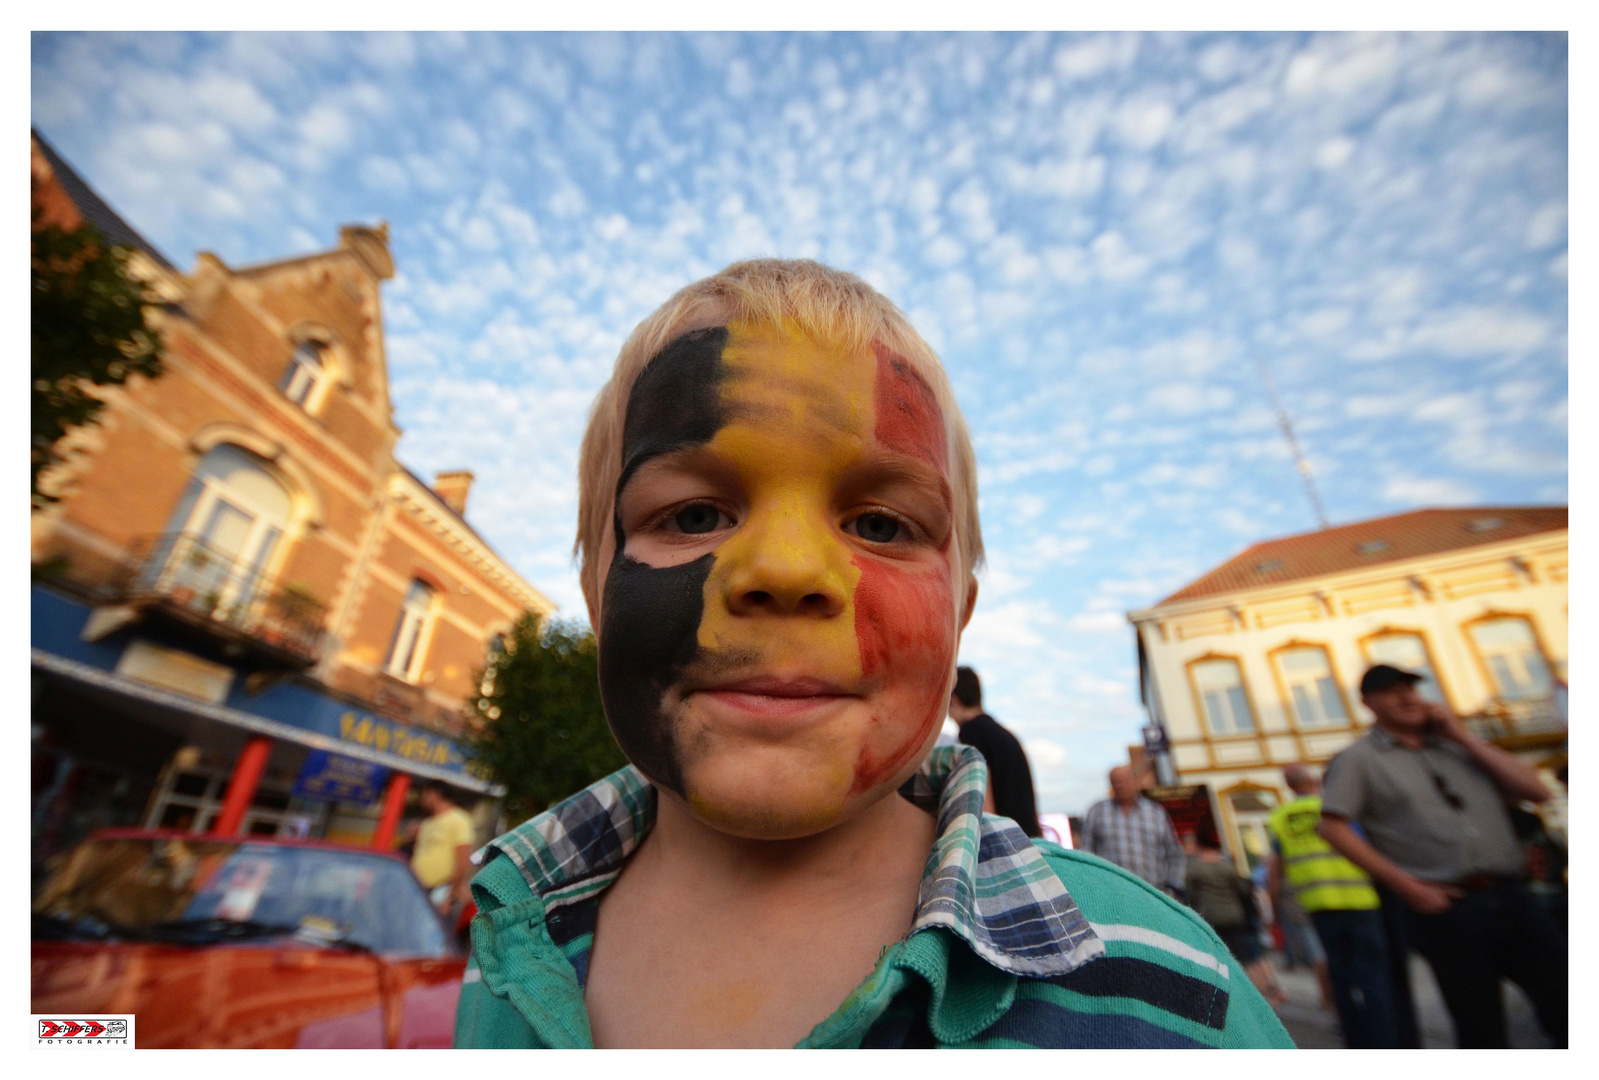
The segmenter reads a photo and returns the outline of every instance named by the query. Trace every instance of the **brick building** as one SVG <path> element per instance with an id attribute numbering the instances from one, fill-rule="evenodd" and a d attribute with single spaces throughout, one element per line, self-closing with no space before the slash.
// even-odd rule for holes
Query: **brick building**
<path id="1" fill-rule="evenodd" d="M 94 826 L 120 824 L 321 836 L 388 844 L 412 777 L 444 779 L 469 804 L 492 789 L 466 769 L 457 740 L 486 650 L 526 610 L 545 616 L 554 606 L 502 560 L 465 520 L 471 473 L 444 473 L 429 486 L 397 463 L 381 320 L 381 283 L 394 275 L 385 227 L 345 226 L 331 250 L 235 269 L 208 252 L 184 275 L 109 208 L 35 132 L 32 144 L 33 201 L 44 220 L 70 227 L 86 219 L 134 254 L 130 264 L 162 302 L 152 315 L 166 352 L 164 374 L 104 390 L 101 422 L 68 436 L 74 453 L 42 481 L 60 500 L 32 515 L 32 559 L 44 576 L 33 588 L 32 623 L 35 859 L 44 859 Z"/>
<path id="2" fill-rule="evenodd" d="M 1239 868 L 1266 855 L 1265 817 L 1289 795 L 1280 770 L 1292 762 L 1322 766 L 1375 721 L 1359 700 L 1358 683 L 1367 666 L 1383 662 L 1425 675 L 1418 691 L 1451 707 L 1472 729 L 1551 773 L 1566 761 L 1567 583 L 1568 552 L 1567 507 L 1535 506 L 1420 510 L 1258 543 L 1149 608 L 1127 614 L 1136 631 L 1145 706 L 1169 741 L 1170 782 L 1206 785 Z M 1563 830 L 1563 797 L 1545 808 L 1552 828 Z"/>

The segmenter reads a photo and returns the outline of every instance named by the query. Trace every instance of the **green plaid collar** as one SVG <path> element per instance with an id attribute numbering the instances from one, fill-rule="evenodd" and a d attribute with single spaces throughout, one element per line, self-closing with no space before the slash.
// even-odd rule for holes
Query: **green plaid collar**
<path id="1" fill-rule="evenodd" d="M 938 832 L 923 875 L 912 933 L 943 926 L 994 967 L 1019 976 L 1044 977 L 1064 974 L 1104 954 L 1104 946 L 1036 846 L 1013 821 L 981 812 L 988 771 L 980 753 L 969 746 L 938 746 L 900 791 L 905 798 L 936 813 Z M 623 863 L 654 825 L 657 797 L 655 788 L 629 765 L 490 842 L 480 855 L 485 860 L 501 854 L 512 861 L 549 911 L 597 897 L 620 873 Z"/>

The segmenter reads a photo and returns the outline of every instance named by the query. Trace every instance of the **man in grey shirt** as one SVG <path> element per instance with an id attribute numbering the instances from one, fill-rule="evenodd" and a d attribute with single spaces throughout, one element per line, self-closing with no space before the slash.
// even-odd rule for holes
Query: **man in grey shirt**
<path id="1" fill-rule="evenodd" d="M 1396 894 L 1407 904 L 1412 941 L 1431 966 L 1452 1017 L 1460 1047 L 1507 1046 L 1499 979 L 1516 981 L 1532 1000 L 1544 1031 L 1557 1046 L 1567 1045 L 1567 944 L 1525 885 L 1525 856 L 1511 823 L 1505 801 L 1543 802 L 1550 796 L 1534 770 L 1505 751 L 1471 735 L 1448 708 L 1422 699 L 1414 689 L 1421 676 L 1383 664 L 1368 669 L 1360 684 L 1362 700 L 1377 718 L 1375 728 L 1328 763 L 1319 832 L 1334 848 Z"/>

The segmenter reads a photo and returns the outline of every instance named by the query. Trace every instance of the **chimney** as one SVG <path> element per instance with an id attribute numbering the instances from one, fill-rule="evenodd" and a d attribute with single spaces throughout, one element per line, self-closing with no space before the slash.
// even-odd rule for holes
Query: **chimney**
<path id="1" fill-rule="evenodd" d="M 393 279 L 395 272 L 394 264 L 388 245 L 389 233 L 388 224 L 384 222 L 375 227 L 352 225 L 340 226 L 340 249 L 350 251 L 379 281 Z"/>
<path id="2" fill-rule="evenodd" d="M 433 491 L 459 516 L 464 517 L 467 499 L 474 477 L 472 472 L 464 470 L 436 473 Z"/>

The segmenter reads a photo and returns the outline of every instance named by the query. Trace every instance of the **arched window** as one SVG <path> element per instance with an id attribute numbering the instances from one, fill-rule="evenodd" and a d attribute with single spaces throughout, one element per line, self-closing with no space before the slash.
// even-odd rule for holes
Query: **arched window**
<path id="1" fill-rule="evenodd" d="M 1299 727 L 1307 728 L 1348 724 L 1348 712 L 1333 673 L 1326 649 L 1318 645 L 1299 645 L 1278 650 L 1275 656 L 1290 708 Z"/>
<path id="2" fill-rule="evenodd" d="M 188 488 L 171 516 L 159 559 L 151 562 L 160 569 L 167 591 L 180 590 L 185 602 L 215 613 L 244 607 L 256 598 L 288 524 L 291 511 L 291 495 L 254 454 L 228 443 L 210 449 L 196 468 Z"/>
<path id="3" fill-rule="evenodd" d="M 425 643 L 435 605 L 436 589 L 421 580 L 413 580 L 402 604 L 385 669 L 389 674 L 407 681 L 416 681 L 421 669 Z"/>
<path id="4" fill-rule="evenodd" d="M 1215 736 L 1254 733 L 1256 726 L 1238 662 L 1231 657 L 1211 657 L 1194 662 L 1189 667 L 1195 690 L 1201 704 L 1206 724 L 1211 734 Z"/>
<path id="5" fill-rule="evenodd" d="M 318 399 L 320 387 L 329 374 L 324 345 L 314 340 L 304 340 L 296 347 L 280 383 L 280 388 L 287 398 L 309 411 Z"/>
<path id="6" fill-rule="evenodd" d="M 1468 634 L 1493 683 L 1495 696 L 1508 701 L 1549 697 L 1552 690 L 1552 681 L 1548 665 L 1529 621 L 1524 616 L 1498 616 L 1468 624 Z"/>
<path id="7" fill-rule="evenodd" d="M 1424 699 L 1441 704 L 1447 703 L 1435 672 L 1425 640 L 1419 632 L 1393 630 L 1381 632 L 1363 641 L 1366 656 L 1370 664 L 1385 664 L 1423 676 L 1423 680 L 1416 684 L 1416 690 Z"/>

